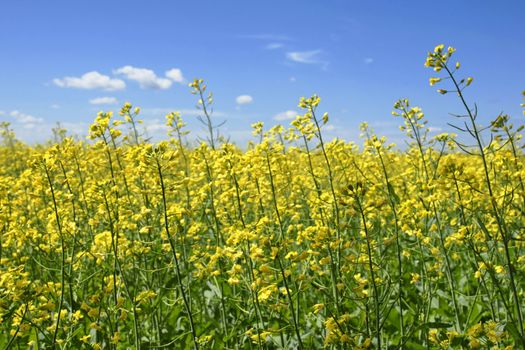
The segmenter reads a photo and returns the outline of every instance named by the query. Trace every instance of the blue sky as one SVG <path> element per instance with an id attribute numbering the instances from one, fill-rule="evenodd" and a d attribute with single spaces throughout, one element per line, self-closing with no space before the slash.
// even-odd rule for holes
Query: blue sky
<path id="1" fill-rule="evenodd" d="M 40 142 L 49 137 L 51 128 L 58 121 L 75 133 L 84 134 L 99 110 L 117 110 L 126 100 L 143 109 L 142 117 L 150 135 L 163 136 L 164 115 L 171 110 L 180 110 L 195 136 L 202 131 L 196 121 L 195 98 L 186 84 L 194 78 L 204 78 L 215 97 L 215 121 L 227 121 L 221 130 L 235 141 L 243 143 L 250 139 L 250 124 L 261 119 L 268 126 L 276 123 L 289 124 L 288 118 L 300 111 L 297 106 L 298 98 L 316 93 L 321 96 L 320 110 L 330 112 L 331 126 L 327 136 L 356 141 L 360 122 L 367 121 L 377 132 L 396 142 L 400 141 L 399 121 L 390 115 L 393 103 L 399 98 L 409 97 L 413 105 L 421 106 L 436 133 L 454 119 L 448 113 L 463 113 L 457 98 L 451 95 L 441 96 L 427 83 L 433 72 L 423 66 L 427 51 L 441 43 L 457 47 L 457 57 L 462 63 L 460 74 L 476 78 L 466 96 L 480 107 L 480 122 L 487 122 L 502 111 L 521 119 L 521 91 L 525 89 L 525 30 L 523 25 L 524 1 L 346 1 L 340 0 L 282 1 L 134 1 L 51 1 L 6 0 L 0 4 L 0 120 L 10 121 L 21 139 L 29 143 Z"/>

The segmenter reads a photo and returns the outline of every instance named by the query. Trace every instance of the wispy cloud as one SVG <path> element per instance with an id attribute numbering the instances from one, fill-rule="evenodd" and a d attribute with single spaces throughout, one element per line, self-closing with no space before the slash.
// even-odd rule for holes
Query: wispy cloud
<path id="1" fill-rule="evenodd" d="M 50 107 L 53 109 L 60 109 L 61 106 L 58 104 L 52 104 Z"/>
<path id="2" fill-rule="evenodd" d="M 159 117 L 159 116 L 163 117 L 168 114 L 172 112 L 176 111 L 180 112 L 183 118 L 186 116 L 192 117 L 201 116 L 203 115 L 203 111 L 198 109 L 191 109 L 169 108 L 141 108 L 141 114 L 148 115 L 155 117 Z M 215 117 L 225 117 L 226 113 L 214 109 L 212 116 Z"/>
<path id="3" fill-rule="evenodd" d="M 89 103 L 93 105 L 113 105 L 118 103 L 118 100 L 114 97 L 99 97 L 89 100 Z"/>
<path id="4" fill-rule="evenodd" d="M 322 59 L 323 51 L 319 49 L 318 50 L 304 51 L 295 51 L 286 53 L 286 58 L 290 61 L 297 63 L 306 64 L 318 64 L 323 66 L 323 68 L 327 68 L 328 62 Z"/>
<path id="5" fill-rule="evenodd" d="M 294 119 L 298 114 L 296 111 L 292 110 L 288 110 L 277 114 L 273 117 L 273 120 L 277 121 L 281 121 L 290 120 Z"/>
<path id="6" fill-rule="evenodd" d="M 140 87 L 144 89 L 166 89 L 170 88 L 173 82 L 170 79 L 158 77 L 154 71 L 150 69 L 134 67 L 129 65 L 116 69 L 113 73 L 123 75 L 128 79 L 138 82 Z"/>
<path id="7" fill-rule="evenodd" d="M 366 64 L 372 64 L 374 61 L 374 59 L 369 57 L 367 58 L 366 58 L 362 61 Z"/>
<path id="8" fill-rule="evenodd" d="M 114 79 L 100 73 L 96 71 L 92 71 L 84 74 L 80 77 L 65 77 L 61 79 L 57 78 L 53 79 L 53 83 L 58 86 L 64 88 L 92 89 L 101 89 L 111 91 L 124 89 L 126 86 L 125 82 L 119 79 Z"/>
<path id="9" fill-rule="evenodd" d="M 244 105 L 249 104 L 253 102 L 253 97 L 249 95 L 241 95 L 236 97 L 236 103 L 239 105 Z"/>
<path id="10" fill-rule="evenodd" d="M 249 34 L 245 35 L 238 35 L 237 37 L 241 38 L 250 39 L 262 40 L 277 41 L 290 41 L 294 40 L 290 37 L 285 35 L 271 34 Z"/>
<path id="11" fill-rule="evenodd" d="M 287 52 L 286 55 L 287 59 L 288 59 L 294 62 L 309 64 L 319 63 L 319 56 L 322 51 L 320 50 L 314 50 L 310 51 L 303 51 Z"/>
<path id="12" fill-rule="evenodd" d="M 277 43 L 273 42 L 275 43 L 270 43 L 265 46 L 265 49 L 270 50 L 274 50 L 285 47 L 283 46 L 285 45 L 281 43 Z"/>

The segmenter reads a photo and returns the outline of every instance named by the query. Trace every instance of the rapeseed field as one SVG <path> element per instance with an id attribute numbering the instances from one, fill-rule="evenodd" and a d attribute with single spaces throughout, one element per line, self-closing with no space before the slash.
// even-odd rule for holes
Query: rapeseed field
<path id="1" fill-rule="evenodd" d="M 298 101 L 302 111 L 289 126 L 253 124 L 254 141 L 242 149 L 224 139 L 208 114 L 213 101 L 205 82 L 198 79 L 189 84 L 202 109 L 202 120 L 209 135 L 195 146 L 188 145 L 184 118 L 177 111 L 167 115 L 168 139 L 154 144 L 142 137 L 139 109 L 126 102 L 118 116 L 100 112 L 89 130 L 89 140 L 77 141 L 57 128 L 55 141 L 32 147 L 19 142 L 7 123 L 3 123 L 0 153 L 0 345 L 6 349 L 514 349 L 525 348 L 524 314 L 525 264 L 525 162 L 521 132 L 506 115 L 499 115 L 488 125 L 478 125 L 477 110 L 462 94 L 473 81 L 453 59 L 454 49 L 440 45 L 428 54 L 425 65 L 433 71 L 430 82 L 444 98 L 458 98 L 465 109 L 450 120 L 454 132 L 430 136 L 423 110 L 404 99 L 394 102 L 393 116 L 406 134 L 407 148 L 395 147 L 365 124 L 361 126 L 363 147 L 339 139 L 327 140 L 322 136 L 329 119 L 316 95 Z"/>

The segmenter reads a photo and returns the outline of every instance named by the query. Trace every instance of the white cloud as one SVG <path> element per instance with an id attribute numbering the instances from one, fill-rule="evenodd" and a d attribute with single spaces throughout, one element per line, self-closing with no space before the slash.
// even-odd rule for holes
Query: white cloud
<path id="1" fill-rule="evenodd" d="M 168 128 L 162 120 L 158 119 L 155 119 L 151 120 L 146 120 L 143 125 L 147 132 L 152 133 L 156 133 L 161 131 L 165 133 L 168 129 Z"/>
<path id="2" fill-rule="evenodd" d="M 296 82 L 296 77 L 292 76 L 289 78 L 290 83 L 291 82 Z"/>
<path id="3" fill-rule="evenodd" d="M 280 43 L 271 43 L 265 46 L 265 48 L 269 50 L 273 50 L 278 49 L 284 47 L 284 44 Z"/>
<path id="4" fill-rule="evenodd" d="M 296 111 L 292 110 L 290 110 L 283 112 L 279 113 L 272 118 L 276 121 L 293 120 L 298 114 Z"/>
<path id="5" fill-rule="evenodd" d="M 20 125 L 24 128 L 26 129 L 30 129 L 34 128 L 37 124 L 41 124 L 45 121 L 41 118 L 32 116 L 33 115 L 26 114 L 21 112 L 17 110 L 14 110 L 9 113 L 9 116 L 13 117 L 15 119 L 16 123 Z"/>
<path id="6" fill-rule="evenodd" d="M 99 97 L 89 100 L 89 103 L 95 105 L 110 105 L 117 104 L 118 102 L 118 100 L 114 97 Z"/>
<path id="7" fill-rule="evenodd" d="M 183 75 L 181 70 L 177 68 L 173 68 L 165 72 L 165 76 L 170 79 L 174 82 L 181 83 L 181 84 L 185 82 L 185 79 Z"/>
<path id="8" fill-rule="evenodd" d="M 40 123 L 31 123 L 25 124 L 17 123 L 13 123 L 12 127 L 18 139 L 28 144 L 33 145 L 51 140 L 53 136 L 52 131 L 58 124 L 54 123 L 44 122 Z M 73 136 L 78 139 L 85 139 L 90 123 L 84 122 L 60 122 L 60 126 L 66 129 L 68 135 Z"/>
<path id="9" fill-rule="evenodd" d="M 148 69 L 144 68 L 139 68 L 128 65 L 118 69 L 113 72 L 116 74 L 120 74 L 124 75 L 127 79 L 137 81 L 142 89 L 167 89 L 172 86 L 172 82 L 170 79 L 158 77 L 153 70 Z"/>
<path id="10" fill-rule="evenodd" d="M 60 109 L 60 105 L 58 104 L 52 104 L 50 107 L 53 109 Z"/>
<path id="11" fill-rule="evenodd" d="M 69 134 L 70 133 L 74 135 L 81 136 L 86 135 L 89 128 L 90 124 L 85 122 L 60 122 L 61 126 L 67 130 Z"/>
<path id="12" fill-rule="evenodd" d="M 366 58 L 363 60 L 365 64 L 370 64 L 374 62 L 374 59 L 372 58 Z"/>
<path id="13" fill-rule="evenodd" d="M 244 105 L 249 104 L 253 102 L 253 100 L 252 96 L 248 95 L 241 95 L 236 97 L 236 103 L 239 105 Z"/>
<path id="14" fill-rule="evenodd" d="M 23 113 L 17 110 L 13 110 L 8 114 L 12 117 L 19 123 L 24 124 L 33 124 L 42 123 L 44 119 L 36 117 L 35 117 L 31 115 Z"/>
<path id="15" fill-rule="evenodd" d="M 311 51 L 305 51 L 287 52 L 286 54 L 286 58 L 294 62 L 308 64 L 324 63 L 320 61 L 319 56 L 322 52 L 321 50 L 313 50 Z"/>
<path id="16" fill-rule="evenodd" d="M 102 89 L 110 91 L 119 90 L 124 89 L 126 85 L 125 82 L 119 79 L 113 79 L 108 76 L 100 74 L 96 71 L 93 71 L 86 73 L 80 77 L 66 77 L 62 79 L 55 78 L 53 81 L 54 84 L 60 87 L 67 88 L 90 89 Z"/>

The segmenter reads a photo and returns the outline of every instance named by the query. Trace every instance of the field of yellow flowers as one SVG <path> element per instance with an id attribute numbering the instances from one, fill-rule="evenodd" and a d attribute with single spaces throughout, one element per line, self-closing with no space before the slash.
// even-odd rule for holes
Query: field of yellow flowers
<path id="1" fill-rule="evenodd" d="M 459 96 L 466 109 L 456 128 L 468 141 L 447 133 L 430 138 L 422 110 L 405 99 L 395 103 L 393 113 L 408 136 L 409 146 L 401 152 L 362 124 L 363 148 L 337 139 L 327 142 L 321 133 L 329 115 L 318 112 L 320 97 L 303 98 L 298 105 L 305 111 L 286 128 L 279 125 L 266 130 L 261 122 L 253 125 L 256 140 L 243 150 L 219 138 L 206 109 L 213 102 L 201 79 L 190 84 L 199 101 L 210 136 L 196 147 L 186 146 L 184 123 L 178 112 L 167 115 L 170 140 L 154 144 L 142 140 L 138 126 L 139 110 L 126 103 L 116 119 L 109 113 L 100 113 L 89 131 L 90 142 L 75 141 L 58 129 L 56 142 L 41 146 L 22 145 L 4 122 L 0 152 L 0 346 L 5 349 L 395 349 L 514 349 L 525 347 L 524 315 L 525 163 L 519 131 L 509 123 L 509 117 L 501 114 L 485 130 L 476 122 L 477 110 L 470 108 L 461 91 L 472 83 L 472 78 L 457 79 L 459 65 L 450 61 L 455 49 L 441 45 L 427 56 L 426 64 L 439 76 L 430 78 L 430 84 L 449 84 L 437 92 Z"/>

